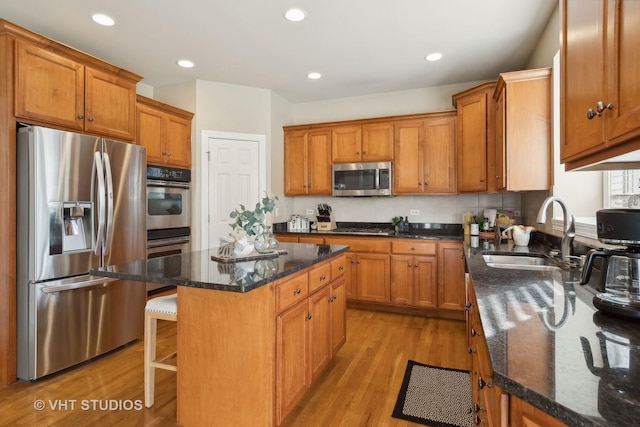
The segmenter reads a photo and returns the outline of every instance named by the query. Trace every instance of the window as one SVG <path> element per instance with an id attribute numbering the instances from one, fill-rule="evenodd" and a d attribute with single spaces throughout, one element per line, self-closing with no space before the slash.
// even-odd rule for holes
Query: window
<path id="1" fill-rule="evenodd" d="M 640 170 L 620 170 L 608 171 L 603 174 L 604 181 L 603 190 L 603 208 L 640 208 Z"/>

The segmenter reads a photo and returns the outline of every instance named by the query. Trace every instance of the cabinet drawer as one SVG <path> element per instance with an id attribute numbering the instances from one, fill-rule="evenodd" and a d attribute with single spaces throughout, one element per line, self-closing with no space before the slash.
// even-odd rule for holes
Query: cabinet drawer
<path id="1" fill-rule="evenodd" d="M 305 243 L 322 244 L 324 243 L 324 239 L 323 237 L 313 236 L 300 236 L 298 240 L 300 244 L 301 243 Z"/>
<path id="2" fill-rule="evenodd" d="M 436 242 L 418 242 L 409 240 L 407 241 L 396 241 L 392 242 L 392 253 L 397 254 L 407 254 L 430 255 L 436 255 Z"/>
<path id="3" fill-rule="evenodd" d="M 337 245 L 346 245 L 350 246 L 349 252 L 370 253 L 389 253 L 389 248 L 390 244 L 388 239 L 372 238 L 337 237 L 325 237 L 326 244 Z"/>
<path id="4" fill-rule="evenodd" d="M 342 255 L 344 256 L 342 256 L 335 260 L 331 261 L 330 265 L 331 267 L 331 280 L 334 280 L 344 275 L 345 270 L 346 266 L 346 256 Z"/>
<path id="5" fill-rule="evenodd" d="M 276 308 L 277 312 L 281 312 L 301 301 L 307 298 L 309 292 L 308 287 L 308 272 L 279 283 L 276 288 Z"/>
<path id="6" fill-rule="evenodd" d="M 320 288 L 331 281 L 331 273 L 330 264 L 328 262 L 316 267 L 309 271 L 309 293 L 312 293 L 316 290 Z"/>

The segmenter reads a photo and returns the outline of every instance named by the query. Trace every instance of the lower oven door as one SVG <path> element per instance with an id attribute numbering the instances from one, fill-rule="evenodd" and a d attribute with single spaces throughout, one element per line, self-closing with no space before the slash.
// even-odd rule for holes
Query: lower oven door
<path id="1" fill-rule="evenodd" d="M 190 236 L 171 238 L 165 239 L 151 240 L 147 242 L 147 259 L 150 259 L 175 255 L 180 255 L 190 251 Z M 173 257 L 166 260 L 167 263 L 172 263 L 171 267 L 165 263 L 158 263 L 159 268 L 165 269 L 163 271 L 149 273 L 162 273 L 166 278 L 168 270 L 169 271 L 178 273 L 177 276 L 181 275 L 181 256 L 179 257 Z M 165 284 L 147 283 L 147 292 L 157 292 L 161 290 L 173 288 Z"/>

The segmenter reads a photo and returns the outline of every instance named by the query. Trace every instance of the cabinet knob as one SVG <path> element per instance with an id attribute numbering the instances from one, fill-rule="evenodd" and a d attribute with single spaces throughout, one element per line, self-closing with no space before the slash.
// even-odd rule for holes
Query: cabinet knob
<path id="1" fill-rule="evenodd" d="M 479 182 L 485 182 L 485 179 L 480 179 Z"/>
<path id="2" fill-rule="evenodd" d="M 414 268 L 415 266 L 417 269 L 418 265 L 419 264 L 414 264 Z"/>
<path id="3" fill-rule="evenodd" d="M 496 175 L 496 179 L 500 179 L 500 176 L 498 175 Z"/>
<path id="4" fill-rule="evenodd" d="M 89 117 L 88 120 L 89 122 L 93 122 L 94 120 L 94 118 L 93 117 Z"/>
<path id="5" fill-rule="evenodd" d="M 595 111 L 594 113 L 593 109 L 589 108 L 587 112 L 587 119 L 590 120 L 594 118 L 595 116 Z"/>
<path id="6" fill-rule="evenodd" d="M 161 154 L 162 156 L 166 156 L 167 154 L 167 153 L 163 151 Z"/>
<path id="7" fill-rule="evenodd" d="M 312 319 L 312 318 L 311 314 L 307 314 L 306 319 L 308 320 Z"/>
<path id="8" fill-rule="evenodd" d="M 334 300 L 338 299 L 337 298 L 337 295 L 333 295 L 332 298 Z"/>
<path id="9" fill-rule="evenodd" d="M 413 266 L 409 263 L 408 266 L 410 268 Z"/>
<path id="10" fill-rule="evenodd" d="M 474 422 L 477 426 L 478 425 L 486 423 L 487 422 L 483 419 L 482 419 L 477 415 L 476 414 L 474 418 Z"/>
<path id="11" fill-rule="evenodd" d="M 84 119 L 84 115 L 82 114 L 80 114 L 76 117 L 79 119 Z"/>
<path id="12" fill-rule="evenodd" d="M 480 336 L 481 334 L 481 333 L 477 331 L 473 328 L 472 327 L 470 332 L 472 337 L 473 336 Z"/>
<path id="13" fill-rule="evenodd" d="M 167 156 L 171 157 L 169 156 L 173 155 L 169 152 L 167 154 Z"/>
<path id="14" fill-rule="evenodd" d="M 338 268 L 339 271 L 342 271 L 344 268 L 343 264 L 342 266 L 341 264 Z"/>
<path id="15" fill-rule="evenodd" d="M 602 114 L 605 109 L 611 110 L 613 109 L 613 105 L 610 103 L 609 103 L 605 105 L 604 104 L 602 101 L 598 101 L 596 105 L 596 113 L 599 117 Z"/>
<path id="16" fill-rule="evenodd" d="M 356 152 L 357 155 L 361 155 L 360 154 L 359 150 L 358 152 Z"/>
<path id="17" fill-rule="evenodd" d="M 299 294 L 301 293 L 301 289 L 299 288 L 298 288 L 294 290 L 294 294 Z"/>
<path id="18" fill-rule="evenodd" d="M 474 412 L 484 411 L 485 409 L 486 408 L 482 407 L 476 403 L 475 403 L 473 407 Z"/>
<path id="19" fill-rule="evenodd" d="M 415 251 L 415 247 L 411 247 L 410 249 L 411 251 Z"/>
<path id="20" fill-rule="evenodd" d="M 323 274 L 320 278 L 320 280 L 325 280 L 326 279 L 326 275 Z"/>

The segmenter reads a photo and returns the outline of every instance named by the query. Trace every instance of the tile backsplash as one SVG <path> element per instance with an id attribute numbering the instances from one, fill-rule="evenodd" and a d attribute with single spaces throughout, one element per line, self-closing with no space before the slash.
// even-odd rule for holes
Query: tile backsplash
<path id="1" fill-rule="evenodd" d="M 475 214 L 481 214 L 485 208 L 508 209 L 514 211 L 521 211 L 521 193 L 503 193 L 487 194 L 473 193 L 460 195 L 408 196 L 384 197 L 301 197 L 283 198 L 279 204 L 278 220 L 286 220 L 293 214 L 297 214 L 311 218 L 315 216 L 316 207 L 320 203 L 325 203 L 332 206 L 336 222 L 390 222 L 393 216 L 408 216 L 409 222 L 418 223 L 462 223 L 463 212 L 469 211 Z M 314 215 L 306 214 L 307 210 L 313 210 Z"/>

